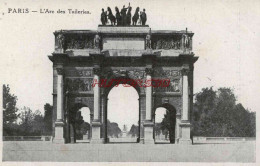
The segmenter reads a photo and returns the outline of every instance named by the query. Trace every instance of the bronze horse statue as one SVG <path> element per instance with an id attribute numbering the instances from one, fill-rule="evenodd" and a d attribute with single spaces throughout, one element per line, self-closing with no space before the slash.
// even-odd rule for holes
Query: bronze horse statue
<path id="1" fill-rule="evenodd" d="M 140 8 L 138 7 L 137 6 L 134 16 L 133 15 L 132 19 L 133 24 L 131 25 L 136 25 L 139 18 L 139 12 Z"/>
<path id="2" fill-rule="evenodd" d="M 114 15 L 113 16 L 112 11 L 110 7 L 107 7 L 108 15 L 108 19 L 110 20 L 111 24 L 111 25 L 115 25 L 116 21 L 116 19 Z"/>

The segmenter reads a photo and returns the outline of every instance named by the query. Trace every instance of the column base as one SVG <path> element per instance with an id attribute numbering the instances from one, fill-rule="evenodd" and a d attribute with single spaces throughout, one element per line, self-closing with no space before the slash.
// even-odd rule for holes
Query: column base
<path id="1" fill-rule="evenodd" d="M 92 139 L 90 141 L 91 144 L 103 144 L 105 143 L 105 139 L 103 138 L 101 138 L 101 123 L 97 121 L 93 121 L 92 124 Z"/>
<path id="2" fill-rule="evenodd" d="M 90 140 L 90 144 L 104 144 L 105 143 L 105 139 L 103 138 L 99 138 L 101 139 L 92 139 Z"/>
<path id="3" fill-rule="evenodd" d="M 144 139 L 144 144 L 155 144 L 155 143 L 154 139 Z"/>
<path id="4" fill-rule="evenodd" d="M 179 139 L 178 142 L 178 144 L 189 145 L 193 144 L 192 143 L 191 139 Z"/>
<path id="5" fill-rule="evenodd" d="M 140 138 L 139 141 L 140 144 L 144 144 L 144 138 Z"/>
<path id="6" fill-rule="evenodd" d="M 183 144 L 190 145 L 192 144 L 192 140 L 190 138 L 190 132 L 191 124 L 189 122 L 185 122 L 185 121 L 181 123 L 180 122 L 181 134 L 181 135 L 178 141 L 178 144 Z"/>
<path id="7" fill-rule="evenodd" d="M 144 123 L 144 144 L 153 144 L 155 143 L 153 137 L 153 131 L 154 123 L 149 121 L 148 121 Z"/>
<path id="8" fill-rule="evenodd" d="M 55 124 L 55 136 L 53 140 L 53 143 L 58 144 L 65 144 L 64 133 L 63 128 L 64 124 L 63 121 L 56 121 Z"/>
<path id="9" fill-rule="evenodd" d="M 175 138 L 175 144 L 178 144 L 179 143 L 179 139 L 181 138 Z"/>
<path id="10" fill-rule="evenodd" d="M 105 143 L 109 143 L 110 139 L 108 138 L 106 138 L 105 141 Z"/>
<path id="11" fill-rule="evenodd" d="M 75 142 L 74 137 L 71 137 L 70 143 L 74 144 Z"/>
<path id="12" fill-rule="evenodd" d="M 65 144 L 65 139 L 64 138 L 62 139 L 58 139 L 54 138 L 53 141 L 54 144 Z"/>

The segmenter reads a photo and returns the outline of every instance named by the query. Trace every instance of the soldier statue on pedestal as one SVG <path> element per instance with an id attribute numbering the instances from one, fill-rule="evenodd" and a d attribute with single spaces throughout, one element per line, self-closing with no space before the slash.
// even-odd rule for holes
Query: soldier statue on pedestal
<path id="1" fill-rule="evenodd" d="M 105 13 L 103 8 L 102 7 L 101 20 L 102 25 L 106 25 L 107 21 L 107 17 L 106 12 Z"/>
<path id="2" fill-rule="evenodd" d="M 142 24 L 142 25 L 146 25 L 145 24 L 147 20 L 147 17 L 145 11 L 145 9 L 143 9 L 143 11 L 140 16 Z"/>

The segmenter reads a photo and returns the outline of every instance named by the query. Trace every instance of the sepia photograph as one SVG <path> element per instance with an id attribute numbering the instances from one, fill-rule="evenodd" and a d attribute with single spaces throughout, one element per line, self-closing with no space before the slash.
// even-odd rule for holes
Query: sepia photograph
<path id="1" fill-rule="evenodd" d="M 256 120 L 260 109 L 260 55 L 260 1 L 254 0 L 211 1 L 199 0 L 143 0 L 139 1 L 135 0 L 94 0 L 57 1 L 45 0 L 36 1 L 28 0 L 2 0 L 0 7 L 1 101 L 1 164 L 24 164 L 63 163 L 83 162 L 91 165 L 98 162 L 120 164 L 184 164 L 249 164 L 258 165 L 257 153 L 259 149 L 257 138 L 258 132 Z"/>

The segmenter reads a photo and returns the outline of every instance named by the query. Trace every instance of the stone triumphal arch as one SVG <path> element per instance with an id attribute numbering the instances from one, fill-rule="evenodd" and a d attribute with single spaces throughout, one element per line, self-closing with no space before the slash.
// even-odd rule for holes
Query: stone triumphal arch
<path id="1" fill-rule="evenodd" d="M 154 121 L 156 108 L 163 106 L 174 110 L 175 126 L 175 143 L 191 144 L 190 130 L 191 126 L 190 122 L 190 118 L 192 110 L 193 92 L 193 74 L 194 64 L 197 60 L 192 51 L 192 41 L 193 33 L 186 30 L 182 31 L 166 30 L 152 30 L 147 26 L 105 26 L 99 26 L 97 30 L 62 30 L 54 32 L 55 38 L 55 50 L 49 58 L 53 63 L 53 132 L 54 137 L 53 142 L 58 143 L 71 143 L 75 142 L 73 124 L 75 120 L 77 110 L 84 106 L 90 108 L 90 143 L 107 143 L 107 99 L 109 91 L 117 84 L 116 80 L 124 80 L 126 84 L 136 85 L 134 87 L 138 93 L 139 97 L 139 135 L 138 142 L 146 144 L 154 143 Z M 143 86 L 146 81 L 151 79 L 156 80 L 170 80 L 168 86 Z"/>

